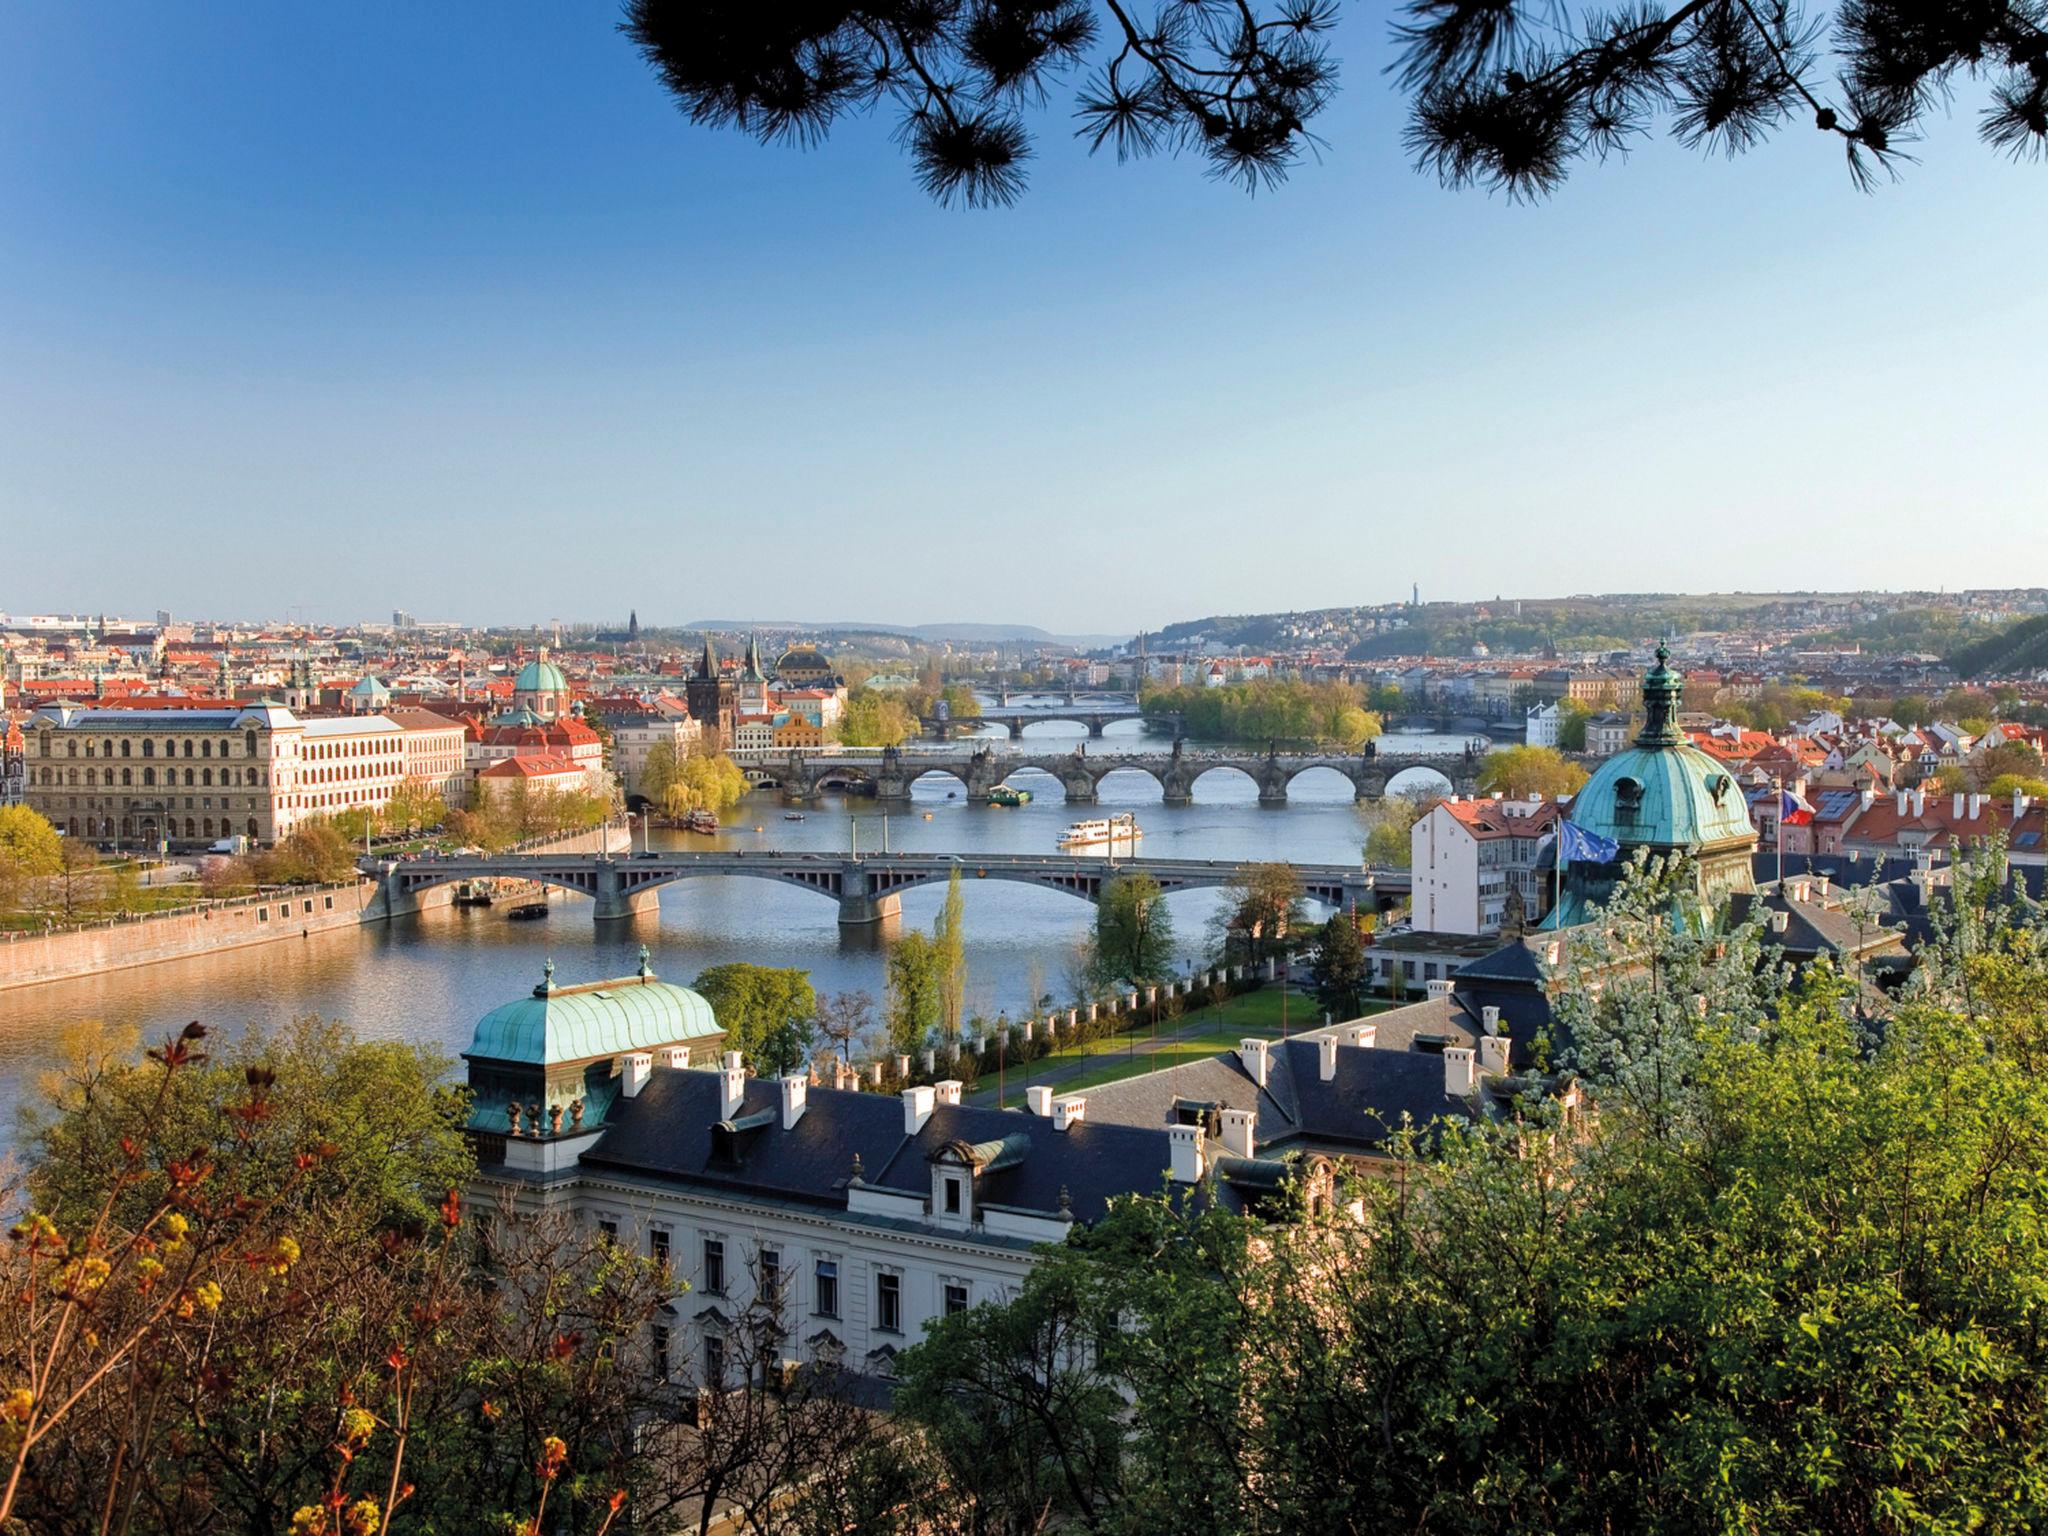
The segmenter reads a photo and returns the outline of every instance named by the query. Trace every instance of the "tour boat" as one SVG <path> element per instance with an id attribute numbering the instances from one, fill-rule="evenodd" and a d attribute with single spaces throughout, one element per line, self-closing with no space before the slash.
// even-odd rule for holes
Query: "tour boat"
<path id="1" fill-rule="evenodd" d="M 683 830 L 708 835 L 717 833 L 720 829 L 719 819 L 712 813 L 702 808 L 690 812 L 683 818 L 682 825 Z"/>
<path id="2" fill-rule="evenodd" d="M 1027 804 L 1031 799 L 1031 792 L 1024 790 L 1018 790 L 1006 785 L 998 785 L 989 792 L 989 803 L 994 806 L 1015 807 Z"/>
<path id="3" fill-rule="evenodd" d="M 490 907 L 493 902 L 493 895 L 486 882 L 468 880 L 457 883 L 451 903 L 457 907 Z"/>
<path id="4" fill-rule="evenodd" d="M 1145 834 L 1132 817 L 1126 817 L 1100 818 L 1075 822 L 1068 827 L 1058 840 L 1062 849 L 1082 849 L 1101 846 L 1132 845 Z"/>
<path id="5" fill-rule="evenodd" d="M 510 920 L 534 920 L 546 918 L 549 914 L 548 904 L 544 901 L 526 903 L 513 907 L 508 914 Z"/>
<path id="6" fill-rule="evenodd" d="M 790 822 L 801 822 L 805 820 L 803 813 L 792 811 L 784 812 L 783 820 Z"/>

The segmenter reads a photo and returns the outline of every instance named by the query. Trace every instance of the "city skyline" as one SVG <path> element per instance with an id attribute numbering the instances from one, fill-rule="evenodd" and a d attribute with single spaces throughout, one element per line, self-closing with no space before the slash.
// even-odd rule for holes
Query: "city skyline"
<path id="1" fill-rule="evenodd" d="M 1707 560 L 1748 587 L 1924 589 L 1980 585 L 1984 551 L 2039 510 L 2023 402 L 2048 297 L 2022 289 L 1965 316 L 1943 302 L 2048 235 L 2033 177 L 1974 141 L 1967 100 L 1933 130 L 1899 185 L 1855 193 L 1833 148 L 1792 134 L 1730 164 L 1655 141 L 1532 208 L 1439 188 L 1404 164 L 1381 16 L 1347 19 L 1327 155 L 1273 194 L 1249 200 L 1181 160 L 1122 167 L 1068 142 L 1051 108 L 1031 191 L 1015 209 L 963 214 L 929 204 L 880 124 L 857 125 L 807 153 L 690 127 L 599 13 L 497 17 L 484 35 L 472 10 L 342 21 L 226 6 L 195 17 L 14 12 L 0 75 L 0 191 L 16 214 L 0 232 L 0 519 L 10 532 L 5 602 L 23 607 L 284 611 L 332 624 L 402 608 L 468 623 L 731 606 L 750 570 L 776 611 L 950 624 L 980 613 L 1065 634 L 1135 630 L 1201 614 L 1307 609 L 1442 593 L 1685 590 Z M 2015 585 L 2048 576 L 2006 557 Z"/>

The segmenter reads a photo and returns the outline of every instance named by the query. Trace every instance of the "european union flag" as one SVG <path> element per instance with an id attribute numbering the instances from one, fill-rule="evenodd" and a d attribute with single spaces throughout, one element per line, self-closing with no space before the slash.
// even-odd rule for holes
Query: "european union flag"
<path id="1" fill-rule="evenodd" d="M 1558 863 L 1564 865 L 1573 862 L 1605 863 L 1614 860 L 1621 850 L 1618 841 L 1591 832 L 1568 820 L 1559 822 Z"/>

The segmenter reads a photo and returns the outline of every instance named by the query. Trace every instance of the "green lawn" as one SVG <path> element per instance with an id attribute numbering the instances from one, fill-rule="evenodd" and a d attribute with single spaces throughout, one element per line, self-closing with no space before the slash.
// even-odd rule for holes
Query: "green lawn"
<path id="1" fill-rule="evenodd" d="M 1284 1027 L 1289 1034 L 1321 1025 L 1321 1014 L 1312 995 L 1297 988 L 1285 990 L 1276 984 L 1234 996 L 1217 1005 L 1190 1010 L 1176 1019 L 1161 1016 L 1157 1030 L 1158 1049 L 1144 1050 L 1156 1038 L 1148 1015 L 1142 1010 L 1138 1028 L 1088 1043 L 1084 1048 L 1062 1050 L 1030 1064 L 1029 1076 L 1036 1079 L 1049 1068 L 1067 1070 L 1078 1060 L 1085 1063 L 1076 1075 L 1057 1078 L 1059 1092 L 1075 1091 L 1215 1055 L 1248 1037 L 1279 1038 Z M 1027 1074 L 1020 1066 L 1006 1074 L 1009 1097 L 1020 1103 Z M 1390 1005 L 1369 1000 L 1366 1012 L 1378 1011 Z M 993 1086 L 984 1074 L 982 1088 Z"/>

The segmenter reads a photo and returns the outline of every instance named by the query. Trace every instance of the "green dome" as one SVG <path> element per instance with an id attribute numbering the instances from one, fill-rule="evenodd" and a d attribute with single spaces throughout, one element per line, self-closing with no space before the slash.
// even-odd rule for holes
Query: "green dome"
<path id="1" fill-rule="evenodd" d="M 1656 653 L 1657 664 L 1645 677 L 1642 691 L 1647 721 L 1633 746 L 1605 760 L 1573 799 L 1567 817 L 1581 828 L 1631 847 L 1698 851 L 1754 838 L 1745 798 L 1727 767 L 1686 741 L 1675 720 L 1684 677 L 1669 666 L 1668 650 L 1660 644 Z"/>
<path id="2" fill-rule="evenodd" d="M 1726 767 L 1692 745 L 1661 744 L 1629 748 L 1605 760 L 1571 802 L 1568 818 L 1580 827 L 1630 847 L 1698 849 L 1754 836 L 1744 796 Z"/>
<path id="3" fill-rule="evenodd" d="M 551 961 L 546 979 L 529 996 L 496 1007 L 478 1022 L 466 1059 L 544 1065 L 616 1056 L 715 1036 L 721 1031 L 709 1002 L 691 989 L 658 981 L 649 970 L 637 976 L 565 988 L 553 986 Z"/>
<path id="4" fill-rule="evenodd" d="M 561 669 L 553 663 L 544 659 L 539 659 L 526 664 L 517 675 L 514 686 L 516 692 L 548 693 L 568 691 L 568 683 Z"/>

